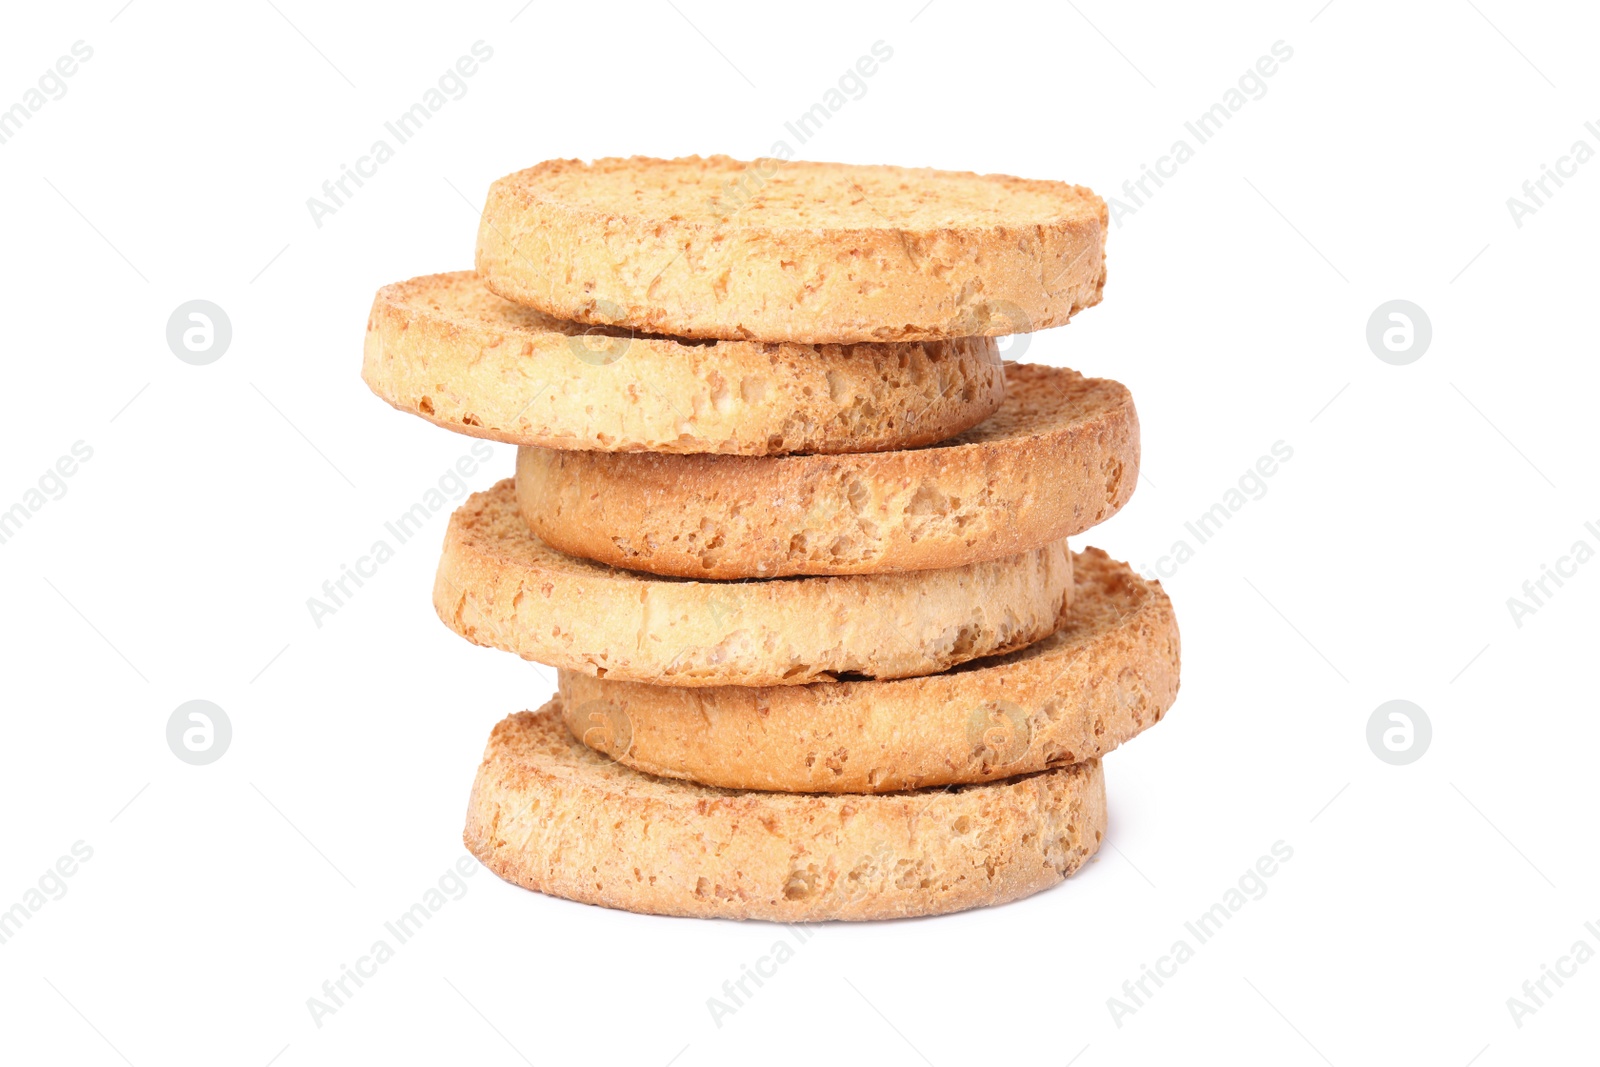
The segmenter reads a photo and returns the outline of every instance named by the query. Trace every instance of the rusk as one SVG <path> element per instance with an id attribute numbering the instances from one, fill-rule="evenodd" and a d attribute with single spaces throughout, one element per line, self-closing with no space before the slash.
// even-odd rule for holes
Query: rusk
<path id="1" fill-rule="evenodd" d="M 1099 847 L 1106 821 L 1103 775 L 1097 760 L 989 784 L 874 796 L 803 795 L 728 791 L 644 775 L 611 761 L 572 738 L 562 723 L 558 699 L 538 712 L 518 712 L 495 726 L 473 785 L 463 837 L 468 849 L 496 875 L 527 888 L 581 902 L 653 914 L 785 921 L 866 920 L 938 914 L 1013 900 L 1052 886 L 1077 869 Z"/>
<path id="2" fill-rule="evenodd" d="M 1099 302 L 1105 279 L 1106 204 L 1089 189 L 1058 182 L 935 170 L 762 159 L 747 163 L 715 155 L 667 160 L 644 158 L 548 161 L 492 184 L 480 224 L 476 263 L 492 291 L 561 318 L 679 336 L 815 343 L 886 342 L 1022 333 L 1066 323 L 1076 311 Z"/>
<path id="3" fill-rule="evenodd" d="M 954 567 L 1016 554 L 1086 530 L 1114 514 L 1132 494 L 1139 474 L 1139 427 L 1131 396 L 1121 384 L 1046 365 L 1009 365 L 1006 401 L 989 420 L 943 443 L 923 448 L 857 455 L 758 457 L 564 452 L 541 448 L 519 449 L 517 472 L 518 505 L 535 535 L 562 552 L 649 573 L 716 579 L 814 574 L 861 574 Z"/>
<path id="4" fill-rule="evenodd" d="M 1023 647 L 1057 630 L 1069 612 L 1072 593 L 1071 555 L 1064 540 L 1005 558 L 941 570 L 895 574 L 710 582 L 636 574 L 557 552 L 530 534 L 517 509 L 513 482 L 507 479 L 486 492 L 474 494 L 450 517 L 432 599 L 443 622 L 473 642 L 512 651 L 529 659 L 598 676 L 683 686 L 800 684 L 847 674 L 884 678 L 934 673 L 971 659 Z"/>
<path id="5" fill-rule="evenodd" d="M 1024 649 L 930 676 L 887 681 L 845 681 L 786 687 L 685 689 L 599 679 L 567 671 L 560 672 L 562 707 L 569 729 L 587 744 L 640 771 L 727 788 L 810 792 L 873 793 L 992 780 L 1098 758 L 1160 720 L 1176 698 L 1179 681 L 1179 633 L 1171 604 L 1158 582 L 1146 581 L 1096 548 L 1075 553 L 1073 608 L 1062 630 Z"/>
<path id="6" fill-rule="evenodd" d="M 853 452 L 912 447 L 939 441 L 977 424 L 1000 407 L 1005 380 L 993 338 L 841 346 L 681 340 L 559 320 L 493 295 L 473 271 L 419 277 L 379 289 L 367 324 L 363 377 L 374 393 L 396 407 L 458 432 L 504 442 L 562 449 L 763 455 L 793 452 Z"/>

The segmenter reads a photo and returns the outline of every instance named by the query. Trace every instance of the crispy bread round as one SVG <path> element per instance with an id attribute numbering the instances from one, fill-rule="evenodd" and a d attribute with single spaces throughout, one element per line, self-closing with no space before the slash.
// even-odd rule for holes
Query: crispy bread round
<path id="1" fill-rule="evenodd" d="M 994 783 L 875 796 L 804 795 L 729 791 L 637 773 L 573 740 L 561 721 L 558 699 L 538 712 L 516 713 L 495 726 L 471 791 L 464 837 L 468 849 L 495 874 L 523 887 L 585 903 L 663 915 L 790 921 L 869 920 L 938 914 L 1015 900 L 1054 885 L 1078 868 L 1099 847 L 1106 821 L 1103 774 L 1097 760 Z"/>
<path id="2" fill-rule="evenodd" d="M 1082 532 L 1114 514 L 1133 493 L 1139 472 L 1139 427 L 1131 396 L 1121 384 L 1047 366 L 1008 366 L 1007 400 L 989 420 L 942 444 L 916 449 L 858 455 L 753 457 L 564 452 L 540 448 L 519 449 L 516 480 L 520 507 L 532 531 L 555 549 L 613 565 L 658 574 L 717 579 L 815 574 L 864 574 L 954 567 L 1016 554 Z"/>
<path id="3" fill-rule="evenodd" d="M 764 344 L 742 341 L 693 342 L 556 319 L 492 294 L 473 271 L 419 277 L 378 290 L 368 321 L 362 376 L 374 393 L 397 408 L 461 433 L 498 441 L 562 449 L 763 455 L 796 452 L 856 452 L 913 447 L 942 440 L 976 424 L 997 410 L 1004 396 L 1004 376 L 995 341 L 986 337 L 907 343 L 840 345 Z"/>
<path id="4" fill-rule="evenodd" d="M 1066 323 L 1076 311 L 1099 302 L 1105 279 L 1106 204 L 1088 189 L 1059 182 L 936 170 L 763 159 L 749 163 L 714 157 L 553 160 L 500 179 L 490 188 L 479 231 L 476 264 L 493 291 L 561 318 L 687 337 L 818 343 L 884 342 L 1022 333 Z"/>
<path id="5" fill-rule="evenodd" d="M 887 681 L 846 681 L 787 687 L 684 689 L 598 679 L 563 670 L 559 679 L 567 727 L 585 743 L 640 771 L 727 788 L 809 792 L 876 793 L 997 779 L 1098 758 L 1160 720 L 1176 698 L 1179 682 L 1179 633 L 1171 604 L 1158 582 L 1146 581 L 1096 548 L 1075 553 L 1073 608 L 1062 630 L 1024 649 L 930 676 Z"/>
<path id="6" fill-rule="evenodd" d="M 850 674 L 883 679 L 933 673 L 972 659 L 1020 648 L 1056 631 L 1067 616 L 1072 596 L 1071 555 L 1064 540 L 1004 558 L 950 569 L 895 574 L 710 582 L 636 574 L 560 553 L 530 534 L 518 510 L 510 479 L 469 498 L 450 520 L 432 599 L 441 620 L 471 641 L 515 652 L 528 659 L 593 675 L 671 685 L 792 685 Z"/>

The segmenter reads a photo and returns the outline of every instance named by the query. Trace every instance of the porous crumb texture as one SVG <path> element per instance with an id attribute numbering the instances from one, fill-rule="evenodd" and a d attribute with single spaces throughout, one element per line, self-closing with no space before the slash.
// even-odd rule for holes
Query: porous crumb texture
<path id="1" fill-rule="evenodd" d="M 637 574 L 561 553 L 532 535 L 518 510 L 513 480 L 506 479 L 487 492 L 475 494 L 451 517 L 434 588 L 435 610 L 446 624 L 474 643 L 505 649 L 536 661 L 597 676 L 680 686 L 800 684 L 845 675 L 891 678 L 934 673 L 969 660 L 1020 648 L 1055 632 L 1066 619 L 1072 600 L 1072 557 L 1063 540 L 1008 557 L 945 569 L 902 573 L 716 582 Z"/>
<path id="2" fill-rule="evenodd" d="M 993 780 L 1098 758 L 1162 719 L 1178 694 L 1180 637 L 1170 602 L 1158 583 L 1144 580 L 1096 548 L 1074 554 L 1075 591 L 1071 613 L 1060 631 L 1020 651 L 970 663 L 937 675 L 888 681 L 848 681 L 787 687 L 686 689 L 615 681 L 560 671 L 561 706 L 569 728 L 583 742 L 640 771 L 727 788 L 797 792 L 874 793 Z"/>
<path id="3" fill-rule="evenodd" d="M 1047 366 L 1009 365 L 1005 402 L 990 419 L 940 445 L 872 454 L 753 457 L 570 452 L 533 447 L 519 449 L 516 478 L 520 509 L 536 536 L 564 552 L 634 570 L 685 577 L 722 579 L 795 575 L 863 574 L 953 567 L 1016 554 L 1086 530 L 1112 516 L 1131 496 L 1139 477 L 1139 426 L 1131 396 L 1121 384 Z"/>
<path id="4" fill-rule="evenodd" d="M 495 726 L 472 789 L 464 835 L 468 849 L 501 878 L 530 889 L 586 903 L 666 915 L 797 921 L 884 919 L 938 914 L 1018 899 L 1061 882 L 1097 850 L 1107 824 L 1102 771 L 1095 760 L 990 784 L 870 796 L 741 793 L 648 776 L 619 765 L 573 739 L 562 723 L 559 698 L 539 711 L 516 713 Z"/>
<path id="5" fill-rule="evenodd" d="M 490 189 L 479 230 L 476 265 L 494 292 L 561 318 L 686 337 L 817 343 L 886 342 L 1022 333 L 1066 323 L 1076 311 L 1099 302 L 1105 279 L 1106 204 L 1088 189 L 1057 182 L 931 170 L 766 159 L 749 163 L 715 155 L 666 160 L 644 158 L 550 161 L 498 180 Z"/>
<path id="6" fill-rule="evenodd" d="M 493 440 L 558 449 L 764 455 L 794 452 L 859 452 L 920 446 L 948 438 L 992 415 L 1004 397 L 1004 376 L 995 341 L 988 337 L 856 345 L 696 341 L 644 335 L 557 319 L 496 296 L 470 271 L 420 277 L 379 289 L 368 320 L 362 376 L 374 393 L 392 405 L 461 433 Z"/>

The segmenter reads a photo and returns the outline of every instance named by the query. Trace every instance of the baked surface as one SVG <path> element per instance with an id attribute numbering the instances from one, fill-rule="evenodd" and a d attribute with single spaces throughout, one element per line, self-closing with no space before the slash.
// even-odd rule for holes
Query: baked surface
<path id="1" fill-rule="evenodd" d="M 1162 719 L 1178 695 L 1180 638 L 1172 606 L 1159 583 L 1148 581 L 1092 547 L 1074 554 L 1075 591 L 1071 613 L 1062 629 L 1027 648 L 929 676 L 885 681 L 844 681 L 785 687 L 678 688 L 614 681 L 561 671 L 562 709 L 573 735 L 636 770 L 728 788 L 810 792 L 873 793 L 993 780 L 1100 757 Z"/>
<path id="2" fill-rule="evenodd" d="M 450 517 L 433 595 L 436 612 L 448 626 L 475 643 L 513 651 L 527 659 L 606 677 L 684 686 L 802 684 L 846 673 L 883 678 L 933 673 L 975 658 L 1021 647 L 1055 632 L 1068 615 L 1073 591 L 1071 557 L 1064 540 L 1005 558 L 936 571 L 725 582 L 706 582 L 633 573 L 561 553 L 532 536 L 517 508 L 513 482 L 507 479 L 486 492 L 474 494 Z"/>
<path id="3" fill-rule="evenodd" d="M 986 337 L 907 343 L 843 345 L 762 344 L 742 341 L 693 342 L 559 320 L 492 294 L 473 271 L 419 277 L 379 289 L 368 320 L 362 376 L 373 392 L 393 406 L 460 433 L 493 440 L 562 449 L 763 455 L 793 452 L 854 452 L 913 447 L 938 441 L 975 425 L 998 409 L 1004 395 L 1004 377 L 995 341 Z"/>
<path id="4" fill-rule="evenodd" d="M 615 763 L 572 738 L 561 721 L 559 698 L 537 712 L 516 713 L 495 726 L 472 788 L 463 840 L 471 852 L 499 877 L 530 889 L 590 904 L 665 915 L 799 921 L 884 919 L 938 914 L 1013 900 L 1052 886 L 1077 869 L 1099 846 L 1106 824 L 1103 774 L 1097 760 L 989 784 L 874 796 L 742 793 L 643 775 Z"/>
<path id="5" fill-rule="evenodd" d="M 817 343 L 884 342 L 1023 333 L 1066 323 L 1076 311 L 1099 302 L 1105 279 L 1106 204 L 1089 189 L 1064 183 L 958 172 L 766 159 L 750 163 L 715 157 L 552 160 L 497 180 L 490 188 L 479 231 L 476 265 L 494 292 L 561 318 L 686 337 Z"/>
<path id="6" fill-rule="evenodd" d="M 1121 384 L 1043 365 L 1007 366 L 1007 399 L 994 416 L 938 446 L 869 454 L 756 457 L 564 452 L 541 448 L 519 449 L 516 481 L 521 510 L 534 534 L 564 552 L 635 570 L 694 578 L 776 577 L 799 574 L 860 574 L 944 568 L 1011 555 L 1081 532 L 1109 518 L 1131 497 L 1139 475 L 1139 426 L 1131 396 Z"/>

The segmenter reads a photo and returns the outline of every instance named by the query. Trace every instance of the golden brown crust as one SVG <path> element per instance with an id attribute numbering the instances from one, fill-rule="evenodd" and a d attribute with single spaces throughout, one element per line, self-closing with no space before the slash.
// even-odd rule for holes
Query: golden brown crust
<path id="1" fill-rule="evenodd" d="M 1073 611 L 1060 631 L 1024 649 L 930 676 L 887 681 L 840 681 L 790 687 L 686 689 L 599 679 L 563 671 L 559 682 L 567 726 L 586 743 L 640 771 L 727 788 L 808 792 L 875 793 L 1000 779 L 1102 756 L 1163 718 L 1178 692 L 1180 641 L 1171 603 L 1157 582 L 1146 581 L 1096 548 L 1075 553 Z"/>
<path id="2" fill-rule="evenodd" d="M 1072 596 L 1071 557 L 1064 540 L 1006 558 L 935 571 L 731 582 L 705 582 L 636 574 L 560 553 L 531 535 L 517 510 L 513 483 L 508 480 L 470 498 L 450 519 L 434 591 L 435 610 L 446 624 L 475 643 L 506 649 L 532 660 L 606 677 L 674 685 L 793 685 L 847 673 L 883 678 L 933 673 L 977 657 L 1016 649 L 1054 632 L 1066 617 Z"/>
<path id="3" fill-rule="evenodd" d="M 997 783 L 875 796 L 740 793 L 644 775 L 616 764 L 575 741 L 562 725 L 558 699 L 538 712 L 515 713 L 494 728 L 472 789 L 464 835 L 467 848 L 501 878 L 530 889 L 586 903 L 653 914 L 785 921 L 864 920 L 939 914 L 1017 899 L 1059 883 L 1096 851 L 1105 829 L 1104 779 L 1097 760 Z"/>
<path id="4" fill-rule="evenodd" d="M 991 418 L 940 446 L 860 455 L 755 457 L 560 452 L 536 447 L 518 450 L 517 483 L 520 508 L 534 534 L 561 551 L 629 569 L 694 578 L 778 577 L 799 574 L 863 574 L 953 567 L 1025 551 L 1086 530 L 1112 516 L 1132 494 L 1139 474 L 1139 426 L 1131 397 L 1123 385 L 1052 367 L 1026 364 L 1007 367 L 1007 400 Z"/>
<path id="5" fill-rule="evenodd" d="M 490 188 L 479 232 L 476 265 L 493 291 L 562 318 L 680 336 L 807 342 L 899 341 L 1021 333 L 1063 324 L 1080 309 L 1099 302 L 1105 279 L 1106 204 L 1089 189 L 1057 182 L 934 170 L 774 160 L 741 161 L 713 158 L 554 160 L 502 178 Z"/>
<path id="6" fill-rule="evenodd" d="M 394 406 L 457 432 L 498 441 L 563 449 L 764 455 L 794 452 L 856 452 L 911 447 L 936 442 L 975 425 L 1000 407 L 1005 380 L 993 338 L 849 346 L 686 341 L 564 321 L 495 296 L 471 271 L 419 277 L 378 290 L 368 322 L 362 375 L 373 392 Z"/>

